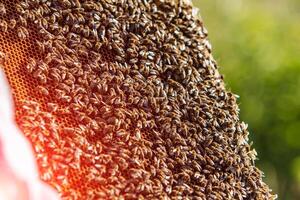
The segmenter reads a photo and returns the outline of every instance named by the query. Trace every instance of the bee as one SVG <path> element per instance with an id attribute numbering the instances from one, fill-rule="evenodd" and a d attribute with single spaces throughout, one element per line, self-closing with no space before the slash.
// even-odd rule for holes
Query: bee
<path id="1" fill-rule="evenodd" d="M 21 6 L 23 5 L 17 4 L 15 6 L 17 13 L 21 14 L 25 12 L 23 7 Z"/>
<path id="2" fill-rule="evenodd" d="M 38 72 L 41 70 L 37 70 L 34 74 L 34 77 L 37 78 L 38 81 L 42 84 L 46 84 L 47 82 L 47 77 L 44 73 Z"/>
<path id="3" fill-rule="evenodd" d="M 22 27 L 18 27 L 17 32 L 18 37 L 23 40 L 24 39 L 26 39 L 28 37 L 29 33 L 27 29 L 21 26 Z"/>
<path id="4" fill-rule="evenodd" d="M 77 51 L 78 55 L 84 57 L 84 58 L 88 58 L 88 54 L 89 56 L 87 49 L 82 47 L 80 47 Z"/>
<path id="5" fill-rule="evenodd" d="M 36 18 L 36 14 L 33 12 L 29 10 L 25 10 L 24 15 L 25 19 L 27 19 L 31 21 L 35 21 Z"/>
<path id="6" fill-rule="evenodd" d="M 116 61 L 123 64 L 124 62 L 124 58 L 118 55 L 116 55 L 115 58 Z"/>
<path id="7" fill-rule="evenodd" d="M 58 0 L 58 1 L 62 6 L 66 8 L 70 8 L 72 5 L 72 3 L 68 0 Z"/>
<path id="8" fill-rule="evenodd" d="M 71 134 L 71 135 L 76 133 L 76 132 L 75 128 L 67 127 L 63 127 L 61 130 L 62 132 L 67 134 Z"/>
<path id="9" fill-rule="evenodd" d="M 80 162 L 76 161 L 75 161 L 71 163 L 69 163 L 69 165 L 70 167 L 76 170 L 79 170 L 81 166 Z"/>
<path id="10" fill-rule="evenodd" d="M 253 162 L 256 158 L 257 154 L 257 153 L 255 149 L 253 149 L 247 153 Z"/>
<path id="11" fill-rule="evenodd" d="M 37 88 L 36 88 L 39 93 L 43 95 L 48 96 L 49 94 L 49 92 L 45 87 L 41 86 L 37 86 Z"/>
<path id="12" fill-rule="evenodd" d="M 248 179 L 248 180 L 251 186 L 256 190 L 257 190 L 257 185 L 255 181 L 251 178 Z"/>
<path id="13" fill-rule="evenodd" d="M 93 29 L 90 30 L 90 38 L 94 40 L 94 41 L 98 41 L 99 39 L 97 30 L 93 28 Z"/>
<path id="14" fill-rule="evenodd" d="M 208 163 L 209 164 L 212 166 L 214 166 L 215 165 L 211 158 L 208 156 L 204 157 L 206 158 L 206 160 Z"/>
<path id="15" fill-rule="evenodd" d="M 82 2 L 82 7 L 87 10 L 95 10 L 99 7 L 98 6 L 96 3 L 92 2 L 84 2 L 83 4 Z"/>
<path id="16" fill-rule="evenodd" d="M 62 90 L 67 93 L 70 93 L 71 91 L 71 87 L 65 84 L 65 83 L 61 83 L 56 87 Z"/>
<path id="17" fill-rule="evenodd" d="M 6 32 L 8 29 L 8 25 L 6 21 L 4 20 L 0 20 L 0 29 L 1 31 Z"/>
<path id="18" fill-rule="evenodd" d="M 90 32 L 91 32 L 89 27 L 86 25 L 85 25 L 84 29 L 82 31 L 82 35 L 86 38 L 88 38 L 90 36 Z"/>
<path id="19" fill-rule="evenodd" d="M 62 81 L 61 75 L 56 71 L 55 70 L 51 70 L 49 74 L 50 79 L 55 82 L 58 83 Z"/>
<path id="20" fill-rule="evenodd" d="M 39 19 L 37 20 L 39 24 L 39 26 L 45 29 L 48 29 L 49 28 L 48 23 L 48 21 L 44 18 Z"/>
<path id="21" fill-rule="evenodd" d="M 247 140 L 245 139 L 243 135 L 238 134 L 237 137 L 237 144 L 238 146 L 247 144 Z"/>
<path id="22" fill-rule="evenodd" d="M 100 26 L 99 30 L 98 31 L 98 35 L 99 35 L 101 40 L 103 41 L 106 39 L 104 39 L 106 34 L 106 30 L 104 26 Z"/>
<path id="23" fill-rule="evenodd" d="M 6 9 L 4 4 L 2 3 L 0 3 L 0 15 L 6 15 Z"/>
<path id="24" fill-rule="evenodd" d="M 65 103 L 70 103 L 72 101 L 72 97 L 71 97 L 67 95 L 62 95 L 64 96 L 60 96 L 59 99 L 60 100 Z"/>
<path id="25" fill-rule="evenodd" d="M 19 24 L 25 27 L 27 26 L 27 20 L 23 17 L 20 15 L 18 21 Z"/>
<path id="26" fill-rule="evenodd" d="M 52 103 L 47 103 L 47 107 L 48 111 L 52 112 L 56 112 L 57 111 L 59 107 L 58 104 Z"/>
<path id="27" fill-rule="evenodd" d="M 139 59 L 137 58 L 133 58 L 129 60 L 130 65 L 131 64 L 135 64 L 138 63 Z"/>
<path id="28" fill-rule="evenodd" d="M 86 23 L 86 19 L 83 14 L 79 13 L 78 12 L 76 16 L 77 20 L 77 23 L 82 23 L 82 24 Z M 84 27 L 82 27 L 81 32 L 83 32 L 83 30 L 88 29 L 90 28 L 87 26 Z"/>
<path id="29" fill-rule="evenodd" d="M 81 6 L 80 0 L 75 0 L 71 1 L 71 5 L 72 3 L 76 8 L 80 8 Z"/>
<path id="30" fill-rule="evenodd" d="M 82 42 L 83 45 L 89 49 L 92 49 L 93 45 L 92 44 L 88 39 L 84 38 L 83 38 L 81 42 Z"/>
<path id="31" fill-rule="evenodd" d="M 18 22 L 14 19 L 10 19 L 8 23 L 8 28 L 13 29 L 14 29 L 17 23 Z"/>
<path id="32" fill-rule="evenodd" d="M 0 52 L 0 64 L 2 64 L 3 65 L 7 57 L 5 53 L 1 51 Z"/>

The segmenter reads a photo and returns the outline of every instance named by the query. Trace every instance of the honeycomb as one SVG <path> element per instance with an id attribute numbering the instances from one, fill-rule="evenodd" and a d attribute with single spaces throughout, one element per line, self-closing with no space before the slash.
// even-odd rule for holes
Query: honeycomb
<path id="1" fill-rule="evenodd" d="M 156 0 L 152 1 L 128 0 L 121 1 L 111 0 L 92 1 L 78 0 L 25 1 L 21 0 L 0 0 L 0 53 L 4 54 L 3 66 L 11 87 L 16 107 L 16 121 L 23 133 L 31 142 L 38 163 L 41 179 L 56 189 L 60 194 L 62 199 L 275 199 L 276 197 L 262 180 L 262 172 L 253 165 L 257 153 L 248 145 L 248 133 L 246 124 L 239 121 L 236 96 L 226 90 L 221 76 L 218 72 L 218 67 L 211 54 L 211 49 L 203 23 L 193 14 L 194 10 L 189 1 Z"/>

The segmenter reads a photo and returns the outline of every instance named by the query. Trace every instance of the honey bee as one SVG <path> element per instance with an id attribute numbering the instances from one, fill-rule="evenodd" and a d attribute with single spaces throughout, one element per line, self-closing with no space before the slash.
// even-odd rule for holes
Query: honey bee
<path id="1" fill-rule="evenodd" d="M 27 29 L 21 26 L 22 27 L 18 27 L 17 32 L 18 37 L 23 40 L 24 39 L 26 39 L 28 37 L 29 33 Z"/>
<path id="2" fill-rule="evenodd" d="M 62 95 L 64 96 L 60 96 L 59 99 L 60 100 L 65 103 L 70 103 L 72 101 L 72 97 L 67 95 Z"/>
<path id="3" fill-rule="evenodd" d="M 57 104 L 53 103 L 47 103 L 47 109 L 51 112 L 56 112 L 58 110 L 59 106 Z"/>
<path id="4" fill-rule="evenodd" d="M 42 84 L 46 84 L 47 82 L 47 76 L 39 69 L 37 70 L 33 73 L 33 76 Z"/>
<path id="5" fill-rule="evenodd" d="M 27 65 L 26 64 L 26 68 L 27 72 L 31 73 L 36 69 L 37 65 L 36 60 L 32 58 L 29 58 L 29 61 Z"/>
<path id="6" fill-rule="evenodd" d="M 8 29 L 8 25 L 6 21 L 4 20 L 0 20 L 0 29 L 1 31 L 6 32 Z"/>
<path id="7" fill-rule="evenodd" d="M 17 21 L 14 19 L 10 19 L 8 24 L 8 28 L 13 29 L 16 27 Z"/>
<path id="8" fill-rule="evenodd" d="M 249 181 L 249 182 L 252 187 L 256 190 L 257 190 L 257 185 L 255 181 L 251 178 L 247 180 Z"/>
<path id="9" fill-rule="evenodd" d="M 253 149 L 247 153 L 253 162 L 256 158 L 257 154 L 257 153 L 255 149 Z"/>
<path id="10" fill-rule="evenodd" d="M 5 53 L 1 51 L 0 52 L 0 64 L 3 65 L 7 57 Z"/>
<path id="11" fill-rule="evenodd" d="M 2 3 L 0 3 L 0 15 L 5 15 L 6 13 L 6 9 L 4 4 Z"/>
<path id="12" fill-rule="evenodd" d="M 83 57 L 88 58 L 88 54 L 89 56 L 87 49 L 85 48 L 79 48 L 77 51 L 78 55 Z"/>
<path id="13" fill-rule="evenodd" d="M 72 3 L 68 0 L 58 0 L 58 1 L 63 7 L 68 8 L 72 6 Z"/>
<path id="14" fill-rule="evenodd" d="M 36 88 L 39 93 L 43 95 L 48 96 L 49 94 L 49 92 L 45 87 L 41 86 L 37 86 L 37 88 Z"/>
<path id="15" fill-rule="evenodd" d="M 106 32 L 106 30 L 104 26 L 100 26 L 99 30 L 98 31 L 98 35 L 99 35 L 101 40 L 104 41 L 105 36 Z"/>
<path id="16" fill-rule="evenodd" d="M 26 27 L 27 25 L 27 20 L 23 17 L 20 15 L 18 21 L 20 25 Z"/>

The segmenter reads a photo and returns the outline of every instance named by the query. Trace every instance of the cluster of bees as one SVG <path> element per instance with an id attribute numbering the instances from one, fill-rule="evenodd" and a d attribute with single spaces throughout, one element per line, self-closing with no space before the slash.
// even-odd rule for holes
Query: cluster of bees
<path id="1" fill-rule="evenodd" d="M 101 0 L 97 1 L 75 0 L 22 0 L 10 2 L 15 10 L 14 17 L 1 17 L 9 15 L 5 7 L 8 3 L 0 3 L 0 29 L 3 33 L 11 28 L 20 40 L 30 40 L 35 46 L 43 57 L 28 57 L 22 69 L 38 84 L 34 88 L 41 100 L 31 100 L 25 99 L 19 103 L 21 110 L 17 120 L 21 129 L 30 140 L 34 148 L 39 166 L 41 179 L 55 187 L 63 199 L 237 199 L 275 199 L 276 197 L 262 180 L 263 173 L 253 165 L 257 154 L 248 143 L 247 125 L 239 120 L 239 111 L 236 101 L 236 96 L 225 89 L 222 77 L 218 72 L 217 65 L 211 54 L 211 47 L 207 39 L 207 32 L 188 1 L 154 0 Z M 32 34 L 39 39 L 35 40 L 30 39 Z M 42 99 L 52 99 L 45 103 Z"/>

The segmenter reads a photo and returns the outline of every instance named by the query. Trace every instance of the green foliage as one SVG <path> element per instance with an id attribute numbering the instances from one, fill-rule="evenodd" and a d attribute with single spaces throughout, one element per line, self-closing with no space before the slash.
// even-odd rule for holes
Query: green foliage
<path id="1" fill-rule="evenodd" d="M 300 23 L 300 1 L 294 0 L 205 0 L 197 0 L 193 3 L 200 8 L 200 13 L 209 32 L 209 36 L 213 47 L 213 54 L 220 66 L 220 71 L 224 75 L 227 88 L 241 97 L 239 100 L 241 112 L 241 119 L 249 124 L 250 135 L 258 154 L 259 159 L 256 164 L 264 171 L 266 176 L 265 180 L 275 192 L 279 195 L 279 199 L 300 199 Z"/>

